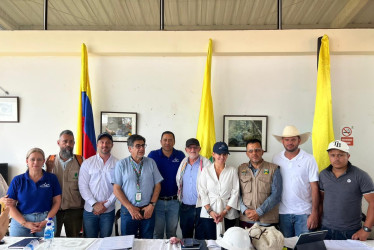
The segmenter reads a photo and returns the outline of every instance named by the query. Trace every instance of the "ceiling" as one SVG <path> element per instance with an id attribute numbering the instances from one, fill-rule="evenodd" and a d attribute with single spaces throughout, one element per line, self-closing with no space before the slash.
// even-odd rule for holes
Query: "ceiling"
<path id="1" fill-rule="evenodd" d="M 160 0 L 48 0 L 48 30 L 160 30 Z M 164 30 L 212 30 L 277 29 L 277 0 L 164 0 Z M 282 29 L 314 29 L 337 28 L 374 28 L 374 0 L 282 0 Z M 43 30 L 44 0 L 0 0 L 0 27 L 4 30 Z"/>

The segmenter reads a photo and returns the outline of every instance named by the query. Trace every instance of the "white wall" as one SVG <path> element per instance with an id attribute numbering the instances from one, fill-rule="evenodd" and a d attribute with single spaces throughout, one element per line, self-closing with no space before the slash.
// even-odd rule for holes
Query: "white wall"
<path id="1" fill-rule="evenodd" d="M 89 51 L 94 46 L 93 53 L 89 53 L 89 65 L 96 133 L 100 132 L 100 111 L 138 112 L 138 132 L 146 137 L 149 151 L 159 147 L 160 134 L 165 130 L 173 130 L 176 135 L 176 148 L 183 149 L 185 140 L 196 135 L 203 77 L 206 57 L 201 51 L 206 51 L 207 41 L 201 44 L 197 54 L 188 49 L 173 48 L 174 53 L 160 53 L 155 47 L 156 54 L 121 54 L 113 56 L 94 54 L 101 34 L 94 33 L 85 41 Z M 212 68 L 212 89 L 215 117 L 217 140 L 222 140 L 223 128 L 223 115 L 269 115 L 268 138 L 268 151 L 263 158 L 270 161 L 273 154 L 282 150 L 282 146 L 270 134 L 281 134 L 284 125 L 294 124 L 303 132 L 312 130 L 316 82 L 316 56 L 310 53 L 310 44 L 316 44 L 315 30 L 299 38 L 308 41 L 305 50 L 296 48 L 294 52 L 283 52 L 286 45 L 278 47 L 277 32 L 270 33 L 262 42 L 272 47 L 270 55 L 266 51 L 250 53 L 245 49 L 242 55 L 238 52 L 231 53 L 227 50 L 219 55 L 213 55 Z M 76 131 L 77 109 L 79 94 L 80 68 L 80 43 L 75 44 L 77 53 L 60 55 L 56 52 L 45 55 L 41 46 L 36 53 L 26 53 L 28 43 L 36 42 L 32 39 L 21 48 L 22 54 L 16 54 L 17 48 L 12 47 L 11 53 L 2 52 L 0 59 L 0 86 L 21 99 L 20 116 L 20 123 L 0 123 L 0 162 L 9 162 L 10 178 L 25 171 L 25 155 L 28 149 L 35 146 L 41 147 L 48 154 L 58 153 L 56 142 L 59 132 L 65 129 Z M 374 44 L 374 37 L 364 42 L 365 51 L 352 52 L 349 48 L 346 53 L 341 48 L 343 36 L 349 37 L 351 31 L 347 31 L 338 37 L 331 37 L 331 71 L 334 124 L 336 138 L 342 125 L 354 125 L 355 145 L 352 149 L 351 161 L 374 176 L 374 171 L 369 162 L 372 149 L 374 113 L 374 83 L 374 48 L 366 44 Z M 125 143 L 115 143 L 113 154 L 120 159 L 129 155 Z M 232 152 L 228 161 L 231 165 L 237 165 L 247 160 L 245 153 Z M 222 43 L 230 41 L 231 32 L 221 39 L 213 39 L 213 44 L 222 47 Z M 293 41 L 298 44 L 296 35 L 281 43 L 288 45 Z M 311 140 L 301 147 L 312 153 Z M 67 32 L 66 42 L 72 35 Z M 11 34 L 4 33 L 9 41 Z M 64 40 L 59 39 L 58 43 L 63 44 Z M 211 36 L 207 31 L 204 36 Z M 91 47 L 91 42 L 96 44 Z"/>

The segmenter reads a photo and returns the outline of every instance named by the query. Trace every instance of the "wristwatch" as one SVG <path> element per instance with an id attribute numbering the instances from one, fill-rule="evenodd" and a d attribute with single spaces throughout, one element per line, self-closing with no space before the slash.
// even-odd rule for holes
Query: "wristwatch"
<path id="1" fill-rule="evenodd" d="M 213 209 L 211 207 L 210 208 L 206 210 L 209 215 L 211 211 L 212 213 Z"/>
<path id="2" fill-rule="evenodd" d="M 157 202 L 152 202 L 148 203 L 150 204 L 154 207 L 155 207 L 156 203 Z"/>
<path id="3" fill-rule="evenodd" d="M 371 228 L 364 226 L 362 227 L 365 232 L 370 232 L 373 230 Z"/>

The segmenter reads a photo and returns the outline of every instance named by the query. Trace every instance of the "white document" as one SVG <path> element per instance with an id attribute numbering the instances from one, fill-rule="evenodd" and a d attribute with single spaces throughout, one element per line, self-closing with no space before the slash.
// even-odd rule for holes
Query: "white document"
<path id="1" fill-rule="evenodd" d="M 221 247 L 217 244 L 215 240 L 207 240 L 206 243 L 207 243 L 207 247 L 211 249 L 212 248 L 216 248 L 220 249 Z"/>
<path id="2" fill-rule="evenodd" d="M 102 239 L 101 245 L 100 245 L 99 249 L 102 250 L 107 250 L 124 249 L 131 248 L 133 247 L 134 239 L 134 235 L 128 235 L 126 236 L 106 237 Z"/>
<path id="3" fill-rule="evenodd" d="M 365 250 L 373 249 L 373 248 L 366 245 L 360 241 L 356 240 L 324 240 L 324 242 L 326 246 L 327 249 L 336 250 L 346 249 Z"/>

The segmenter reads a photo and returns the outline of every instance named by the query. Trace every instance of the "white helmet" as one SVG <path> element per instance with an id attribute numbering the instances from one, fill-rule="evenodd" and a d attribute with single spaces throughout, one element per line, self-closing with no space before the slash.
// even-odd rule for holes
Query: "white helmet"
<path id="1" fill-rule="evenodd" d="M 230 250 L 245 250 L 252 249 L 252 246 L 248 231 L 239 227 L 230 227 L 224 234 L 223 238 L 217 238 L 216 243 L 222 247 L 227 249 Z"/>

